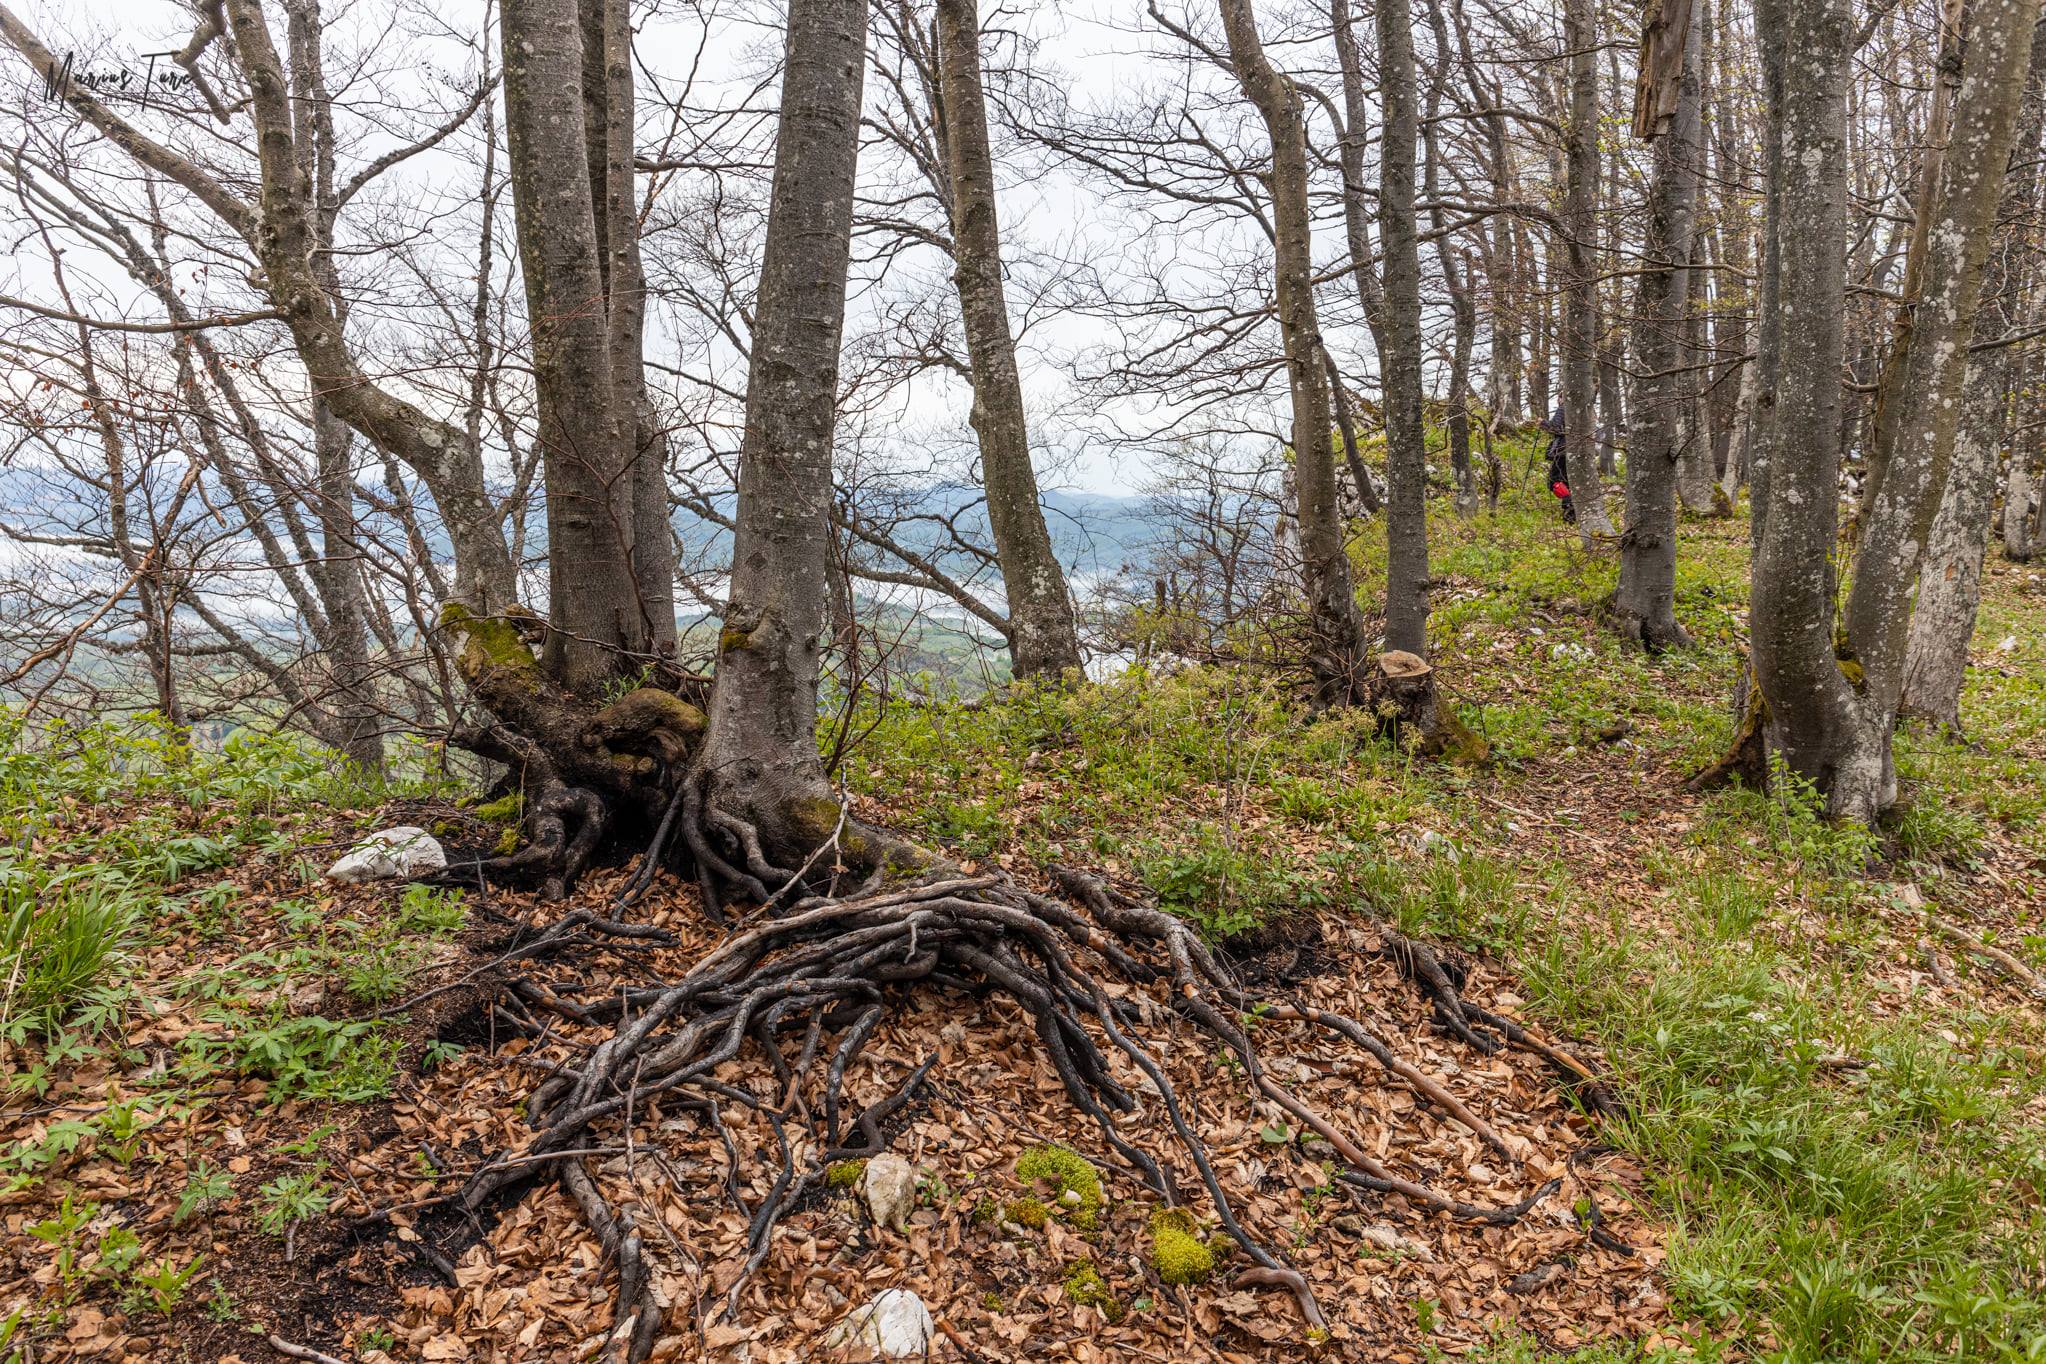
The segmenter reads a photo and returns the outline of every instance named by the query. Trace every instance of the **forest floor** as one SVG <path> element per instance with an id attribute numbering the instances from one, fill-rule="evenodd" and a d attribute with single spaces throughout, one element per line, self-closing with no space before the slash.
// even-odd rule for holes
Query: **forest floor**
<path id="1" fill-rule="evenodd" d="M 1326 1357 L 1372 1359 L 2046 1359 L 2046 1002 L 2030 992 L 2046 963 L 2046 576 L 1992 556 L 1966 702 L 1968 741 L 1908 730 L 1898 740 L 1909 806 L 1876 835 L 1829 826 L 1793 795 L 1680 789 L 1728 739 L 1746 601 L 1745 522 L 1686 521 L 1678 606 L 1699 647 L 1654 661 L 1625 652 L 1600 618 L 1614 563 L 1581 551 L 1548 502 L 1510 498 L 1498 514 L 1435 522 L 1437 664 L 1465 718 L 1492 747 L 1482 769 L 1411 762 L 1356 716 L 1308 717 L 1281 679 L 1249 667 L 1140 672 L 1078 693 L 1021 692 L 975 703 L 899 704 L 861 721 L 843 773 L 866 815 L 1030 882 L 1052 861 L 1094 867 L 1204 925 L 1244 978 L 1354 1015 L 1501 1134 L 1505 1159 L 1344 1048 L 1273 1019 L 1252 1020 L 1262 1054 L 1393 1167 L 1473 1203 L 1505 1204 L 1559 1181 L 1513 1225 L 1479 1230 L 1334 1181 L 1326 1148 L 1248 1097 L 1240 1067 L 1187 1038 L 1164 1057 L 1248 1229 L 1299 1266 L 1331 1318 Z M 492 847 L 504 831 L 451 789 L 368 792 L 281 741 L 189 755 L 148 732 L 107 727 L 0 756 L 0 882 L 9 972 L 0 1135 L 0 1360 L 270 1361 L 272 1334 L 353 1362 L 588 1358 L 611 1323 L 616 1270 L 551 1179 L 459 1226 L 432 1204 L 485 1159 L 521 1144 L 523 1098 L 604 1030 L 563 1022 L 537 1037 L 502 983 L 519 973 L 571 1006 L 678 973 L 717 940 L 686 888 L 664 878 L 633 913 L 676 934 L 672 946 L 591 940 L 539 963 L 503 964 L 504 947 L 564 910 L 501 892 L 334 886 L 319 874 L 363 830 L 403 822 L 435 827 L 458 857 Z M 1291 1295 L 1275 1288 L 1166 1287 L 1143 1257 L 1148 1198 L 1067 1101 L 1032 1029 L 1009 1005 L 932 993 L 885 1025 L 848 1080 L 849 1106 L 893 1092 L 927 1056 L 938 1062 L 890 1133 L 920 1181 L 904 1228 L 875 1227 L 851 1190 L 808 1196 L 723 1316 L 744 1255 L 746 1218 L 780 1170 L 775 1134 L 745 1110 L 722 1114 L 730 1143 L 696 1114 L 652 1101 L 583 1159 L 614 1205 L 633 1206 L 669 1317 L 657 1359 L 817 1359 L 828 1327 L 885 1287 L 914 1289 L 941 1323 L 937 1359 L 1292 1359 L 1315 1351 Z M 1380 923 L 1453 949 L 1471 968 L 1466 994 L 1598 1063 L 1628 1109 L 1623 1120 L 1591 1120 L 1533 1057 L 1480 1053 L 1442 1032 L 1380 947 Z M 1017 1160 L 1042 1143 L 1068 1144 L 1099 1170 L 1106 1198 L 1095 1227 L 1057 1203 L 1042 1228 L 1016 1225 Z M 781 1081 L 749 1052 L 718 1077 L 765 1095 Z M 1169 1132 L 1139 1116 L 1133 1139 L 1172 1163 Z M 605 904 L 623 872 L 588 877 L 574 903 Z"/>

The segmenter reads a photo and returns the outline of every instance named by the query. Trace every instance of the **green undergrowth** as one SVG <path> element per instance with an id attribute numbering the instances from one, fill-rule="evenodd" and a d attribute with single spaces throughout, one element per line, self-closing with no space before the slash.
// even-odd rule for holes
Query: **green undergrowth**
<path id="1" fill-rule="evenodd" d="M 1643 1158 L 1655 1213 L 1668 1228 L 1666 1275 L 1681 1334 L 1707 1359 L 2046 1361 L 2046 1032 L 1963 957 L 1953 967 L 1978 996 L 1925 994 L 1910 904 L 1957 905 L 1993 847 L 2030 851 L 2034 879 L 2009 883 L 2017 921 L 1985 926 L 1985 939 L 2046 968 L 2036 880 L 2045 811 L 2046 599 L 1992 563 L 1977 646 L 2015 639 L 2001 666 L 1971 669 L 1964 706 L 1969 741 L 1909 728 L 1896 744 L 1907 803 L 1876 833 L 1828 823 L 1798 786 L 1716 792 L 1669 813 L 1682 776 L 1722 752 L 1734 728 L 1729 698 L 1742 665 L 1747 589 L 1746 520 L 1684 519 L 1678 611 L 1698 647 L 1652 659 L 1623 647 L 1605 617 L 1616 568 L 1611 549 L 1587 553 L 1538 488 L 1466 523 L 1435 503 L 1433 648 L 1446 693 L 1495 754 L 1486 771 L 1414 764 L 1354 715 L 1311 716 L 1273 678 L 1245 668 L 1134 672 L 1081 692 L 1020 688 L 972 703 L 895 705 L 846 761 L 847 778 L 910 832 L 979 859 L 1089 861 L 1145 881 L 1163 904 L 1220 939 L 1258 929 L 1300 909 L 1373 907 L 1406 929 L 1493 954 L 1513 970 L 1537 1017 L 1600 1046 L 1631 1107 L 1611 1139 Z M 1509 1333 L 1481 1356 L 1498 1360 L 1637 1358 L 1623 1345 L 1556 1357 Z M 1382 590 L 1382 532 L 1367 525 L 1352 545 L 1367 606 Z M 1550 798 L 1559 772 L 1600 776 L 1573 804 Z"/>

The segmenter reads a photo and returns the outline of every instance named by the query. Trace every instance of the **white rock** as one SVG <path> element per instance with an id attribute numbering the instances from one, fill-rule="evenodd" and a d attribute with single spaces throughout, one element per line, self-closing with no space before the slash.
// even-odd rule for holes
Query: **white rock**
<path id="1" fill-rule="evenodd" d="M 347 883 L 357 883 L 374 880 L 406 879 L 447 867 L 446 856 L 438 841 L 423 829 L 412 826 L 397 826 L 376 832 L 358 844 L 329 869 L 327 878 Z"/>
<path id="2" fill-rule="evenodd" d="M 935 1327 L 926 1306 L 914 1292 L 894 1287 L 880 1293 L 870 1302 L 852 1311 L 827 1334 L 824 1343 L 826 1349 L 864 1348 L 884 1358 L 923 1357 L 929 1350 Z"/>
<path id="3" fill-rule="evenodd" d="M 1356 1234 L 1360 1240 L 1386 1253 L 1404 1256 L 1433 1264 L 1435 1257 L 1431 1248 L 1424 1243 L 1404 1236 L 1388 1225 L 1378 1224 L 1361 1228 Z"/>
<path id="4" fill-rule="evenodd" d="M 914 1206 L 916 1197 L 916 1177 L 914 1167 L 902 1156 L 890 1152 L 871 1158 L 867 1163 L 862 1182 L 862 1190 L 875 1224 L 903 1232 L 907 1215 Z"/>
<path id="5" fill-rule="evenodd" d="M 1997 651 L 2005 653 L 2014 651 L 2018 646 L 2019 641 L 2015 635 L 2005 637 L 1997 646 Z"/>

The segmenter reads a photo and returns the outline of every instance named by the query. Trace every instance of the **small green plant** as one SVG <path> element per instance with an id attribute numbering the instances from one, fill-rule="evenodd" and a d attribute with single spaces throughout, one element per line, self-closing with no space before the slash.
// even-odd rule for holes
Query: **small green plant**
<path id="1" fill-rule="evenodd" d="M 463 892 L 459 889 L 415 884 L 408 886 L 401 897 L 397 926 L 403 932 L 439 937 L 451 935 L 460 931 L 466 922 Z"/>
<path id="2" fill-rule="evenodd" d="M 377 1022 L 366 1020 L 337 1022 L 316 1016 L 289 1018 L 274 1010 L 262 1026 L 247 1027 L 241 1019 L 227 1018 L 234 1029 L 226 1039 L 203 1039 L 186 1044 L 207 1062 L 224 1060 L 241 1074 L 267 1079 L 273 1102 L 289 1098 L 324 1098 L 355 1102 L 385 1096 L 395 1076 L 395 1056 L 403 1043 Z"/>
<path id="3" fill-rule="evenodd" d="M 327 1168 L 325 1162 L 318 1162 L 309 1170 L 279 1178 L 261 1186 L 258 1204 L 258 1226 L 272 1236 L 282 1236 L 295 1225 L 326 1212 L 331 1203 L 330 1189 L 322 1179 Z"/>
<path id="4" fill-rule="evenodd" d="M 392 1329 L 386 1326 L 375 1326 L 367 1329 L 360 1333 L 356 1341 L 357 1347 L 364 1352 L 383 1351 L 388 1352 L 395 1346 L 396 1336 Z"/>
<path id="5" fill-rule="evenodd" d="M 1110 1321 L 1119 1320 L 1122 1314 L 1121 1305 L 1113 1295 L 1098 1269 L 1090 1259 L 1081 1258 L 1068 1265 L 1063 1284 L 1067 1298 L 1076 1304 L 1096 1307 Z"/>
<path id="6" fill-rule="evenodd" d="M 225 1203 L 232 1195 L 232 1178 L 225 1172 L 214 1168 L 204 1158 L 197 1159 L 187 1174 L 187 1180 L 172 1218 L 173 1225 L 180 1225 L 194 1217 L 211 1211 Z"/>
<path id="7" fill-rule="evenodd" d="M 183 1297 L 187 1287 L 203 1261 L 203 1255 L 198 1255 L 182 1269 L 177 1268 L 174 1260 L 168 1257 L 161 1259 L 150 1271 L 137 1270 L 131 1274 L 124 1295 L 124 1301 L 132 1313 L 146 1306 L 166 1318 L 172 1316 Z"/>
<path id="8" fill-rule="evenodd" d="M 439 1069 L 463 1055 L 466 1049 L 463 1044 L 437 1039 L 425 1045 L 422 1055 L 422 1069 L 430 1073 Z"/>
<path id="9" fill-rule="evenodd" d="M 36 1033 L 50 1038 L 87 1003 L 101 1003 L 102 1026 L 110 1027 L 118 1018 L 116 979 L 127 956 L 141 901 L 134 892 L 116 882 L 93 883 L 27 873 L 5 874 L 14 869 L 0 860 L 0 979 L 9 983 L 0 1005 L 0 1034 L 17 1045 Z"/>
<path id="10" fill-rule="evenodd" d="M 204 1308 L 208 1319 L 219 1324 L 229 1324 L 240 1320 L 241 1315 L 229 1291 L 216 1275 L 209 1279 L 210 1289 Z"/>

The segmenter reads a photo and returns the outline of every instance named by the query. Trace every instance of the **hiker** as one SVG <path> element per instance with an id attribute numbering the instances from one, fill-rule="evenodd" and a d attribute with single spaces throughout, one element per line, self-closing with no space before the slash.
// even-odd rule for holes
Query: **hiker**
<path id="1" fill-rule="evenodd" d="M 1559 405 L 1548 418 L 1538 423 L 1538 428 L 1551 436 L 1547 449 L 1547 478 L 1552 492 L 1560 501 L 1566 523 L 1574 524 L 1576 519 L 1574 505 L 1568 484 L 1567 453 L 1564 409 Z"/>

